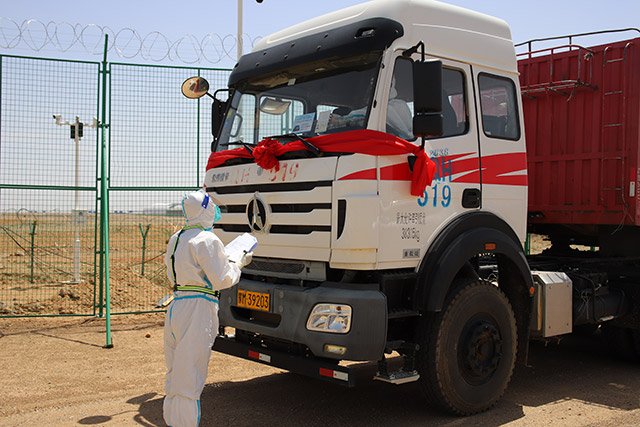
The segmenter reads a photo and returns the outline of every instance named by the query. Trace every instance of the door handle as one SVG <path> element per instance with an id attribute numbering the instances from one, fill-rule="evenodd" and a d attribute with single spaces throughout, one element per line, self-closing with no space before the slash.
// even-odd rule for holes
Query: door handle
<path id="1" fill-rule="evenodd" d="M 481 204 L 481 190 L 473 188 L 468 188 L 463 191 L 462 200 L 462 204 L 463 208 L 479 208 Z"/>

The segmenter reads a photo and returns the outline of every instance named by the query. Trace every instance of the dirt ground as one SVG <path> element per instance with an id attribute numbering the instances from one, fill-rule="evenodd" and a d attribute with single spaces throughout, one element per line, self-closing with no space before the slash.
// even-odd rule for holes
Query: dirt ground
<path id="1" fill-rule="evenodd" d="M 529 366 L 518 366 L 506 394 L 497 406 L 488 412 L 467 418 L 450 417 L 426 405 L 415 382 L 398 386 L 371 380 L 376 366 L 366 364 L 358 365 L 359 387 L 347 388 L 216 353 L 212 355 L 207 383 L 202 396 L 202 426 L 220 425 L 241 426 L 368 426 L 375 425 L 416 426 L 499 425 L 628 426 L 640 424 L 640 366 L 621 362 L 610 356 L 598 336 L 587 338 L 570 336 L 557 343 L 532 343 Z M 163 314 L 114 316 L 112 320 L 113 348 L 105 349 L 105 319 L 60 318 L 0 319 L 0 426 L 66 426 L 89 425 L 124 426 L 163 426 L 162 409 L 164 364 L 162 345 Z"/>

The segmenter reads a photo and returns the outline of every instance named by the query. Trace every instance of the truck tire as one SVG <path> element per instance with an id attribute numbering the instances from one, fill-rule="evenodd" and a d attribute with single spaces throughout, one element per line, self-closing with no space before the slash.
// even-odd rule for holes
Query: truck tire
<path id="1" fill-rule="evenodd" d="M 640 331 L 621 327 L 604 324 L 602 327 L 602 331 L 607 345 L 612 351 L 614 356 L 627 361 L 636 362 L 640 362 Z"/>
<path id="2" fill-rule="evenodd" d="M 483 280 L 468 281 L 453 284 L 455 291 L 441 312 L 431 313 L 424 317 L 418 340 L 420 344 L 417 360 L 420 387 L 429 401 L 447 412 L 457 415 L 470 415 L 484 411 L 494 406 L 503 394 L 511 378 L 516 358 L 517 336 L 515 316 L 507 298 L 499 288 Z"/>

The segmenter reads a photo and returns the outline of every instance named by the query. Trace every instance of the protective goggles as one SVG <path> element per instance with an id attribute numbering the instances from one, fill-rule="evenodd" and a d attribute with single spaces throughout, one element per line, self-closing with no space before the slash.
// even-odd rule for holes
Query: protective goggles
<path id="1" fill-rule="evenodd" d="M 204 208 L 202 209 L 206 209 L 208 205 L 210 200 L 210 196 L 209 195 L 205 193 L 205 195 L 203 201 L 201 205 Z"/>

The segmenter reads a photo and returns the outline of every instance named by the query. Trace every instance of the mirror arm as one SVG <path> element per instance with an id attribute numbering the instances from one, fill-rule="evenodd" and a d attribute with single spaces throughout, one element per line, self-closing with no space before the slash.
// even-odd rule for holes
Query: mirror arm
<path id="1" fill-rule="evenodd" d="M 214 99 L 218 99 L 216 98 L 219 92 L 228 92 L 229 94 L 228 98 L 231 98 L 232 94 L 231 95 L 232 90 L 227 88 L 223 88 L 216 90 L 213 95 L 212 95 L 207 92 L 207 95 Z"/>
<path id="2" fill-rule="evenodd" d="M 421 41 L 412 47 L 403 51 L 402 55 L 403 57 L 407 57 L 409 58 L 420 49 L 421 53 L 421 62 L 425 62 L 425 45 L 423 41 Z"/>
<path id="3" fill-rule="evenodd" d="M 403 51 L 402 56 L 409 58 L 420 49 L 421 57 L 421 62 L 425 62 L 425 45 L 423 41 L 421 41 L 415 45 L 407 50 Z M 426 143 L 426 139 L 425 134 L 421 134 L 421 150 L 425 150 L 424 149 Z"/>

